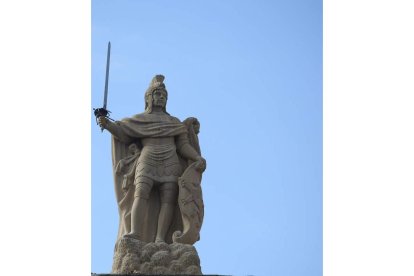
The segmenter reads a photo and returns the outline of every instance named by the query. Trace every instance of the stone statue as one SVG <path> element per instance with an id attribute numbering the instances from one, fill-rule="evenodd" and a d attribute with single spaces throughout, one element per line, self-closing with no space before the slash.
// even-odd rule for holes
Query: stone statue
<path id="1" fill-rule="evenodd" d="M 201 177 L 206 167 L 206 161 L 201 155 L 198 136 L 200 125 L 197 119 L 192 117 L 188 118 L 183 122 L 167 113 L 166 108 L 168 94 L 164 82 L 164 76 L 156 75 L 152 80 L 145 94 L 145 108 L 144 112 L 122 120 L 113 122 L 102 116 L 97 119 L 100 127 L 109 131 L 112 135 L 112 155 L 115 192 L 119 210 L 119 220 L 118 240 L 115 251 L 122 247 L 129 246 L 158 248 L 164 252 L 166 246 L 172 246 L 176 249 L 187 245 L 191 246 L 198 240 L 204 214 L 204 208 L 201 190 Z M 114 256 L 113 272 L 117 273 L 136 272 L 144 273 L 152 271 L 145 270 L 120 268 L 120 256 L 117 264 Z M 168 269 L 169 273 L 175 272 L 200 274 L 194 270 L 174 270 Z M 143 260 L 135 260 L 143 266 Z M 162 269 L 154 271 L 162 274 Z M 141 251 L 136 255 L 143 256 Z M 151 249 L 155 255 L 157 250 Z M 123 263 L 133 262 L 124 260 Z M 172 252 L 171 248 L 165 252 Z M 154 243 L 149 247 L 148 243 Z"/>

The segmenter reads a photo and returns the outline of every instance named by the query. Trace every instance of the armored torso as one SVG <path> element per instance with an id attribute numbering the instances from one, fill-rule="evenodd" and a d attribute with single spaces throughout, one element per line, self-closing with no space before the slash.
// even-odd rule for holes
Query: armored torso
<path id="1" fill-rule="evenodd" d="M 176 149 L 175 141 L 174 137 L 158 137 L 156 138 L 145 138 L 141 140 L 143 147 L 137 165 L 135 175 L 136 179 L 141 176 L 145 176 L 159 182 L 176 182 L 181 173 L 181 168 L 177 154 Z"/>

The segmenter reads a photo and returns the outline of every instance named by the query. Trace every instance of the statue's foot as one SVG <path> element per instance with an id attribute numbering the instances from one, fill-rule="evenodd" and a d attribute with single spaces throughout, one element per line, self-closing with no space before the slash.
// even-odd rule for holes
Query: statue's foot
<path id="1" fill-rule="evenodd" d="M 123 238 L 130 238 L 138 240 L 141 240 L 140 236 L 138 234 L 134 233 L 129 233 L 124 235 L 123 234 Z"/>
<path id="2" fill-rule="evenodd" d="M 156 238 L 155 241 L 155 243 L 165 243 L 164 239 L 160 238 Z"/>

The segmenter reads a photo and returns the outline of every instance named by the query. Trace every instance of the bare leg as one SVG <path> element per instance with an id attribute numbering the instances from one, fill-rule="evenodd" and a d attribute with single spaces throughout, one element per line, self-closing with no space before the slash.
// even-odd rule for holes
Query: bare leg
<path id="1" fill-rule="evenodd" d="M 145 178 L 141 178 L 136 186 L 135 190 L 134 201 L 131 210 L 131 232 L 123 236 L 135 238 L 141 240 L 143 239 L 143 223 L 148 210 L 148 196 L 152 188 L 153 183 L 152 180 Z"/>
<path id="2" fill-rule="evenodd" d="M 142 240 L 143 234 L 143 228 L 142 230 L 143 223 L 148 207 L 148 200 L 143 198 L 137 197 L 135 197 L 134 200 L 131 211 L 131 232 L 124 236 L 131 237 L 137 239 Z"/>
<path id="3" fill-rule="evenodd" d="M 156 242 L 164 242 L 166 238 L 166 235 L 172 222 L 178 195 L 178 187 L 177 183 L 172 182 L 168 183 L 161 184 L 160 189 L 159 187 L 161 205 L 160 206 L 160 210 L 158 220 L 158 225 L 157 229 Z"/>
<path id="4" fill-rule="evenodd" d="M 165 241 L 165 237 L 170 226 L 172 222 L 175 204 L 167 203 L 162 203 L 161 206 L 159 215 L 158 220 L 158 225 L 156 238 L 156 242 L 163 242 Z"/>

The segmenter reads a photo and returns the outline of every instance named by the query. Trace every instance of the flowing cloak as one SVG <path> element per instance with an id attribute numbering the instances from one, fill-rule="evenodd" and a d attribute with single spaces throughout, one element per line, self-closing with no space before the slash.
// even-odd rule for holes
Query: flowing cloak
<path id="1" fill-rule="evenodd" d="M 187 127 L 176 118 L 166 114 L 162 115 L 156 114 L 141 113 L 129 118 L 115 122 L 119 127 L 120 131 L 126 136 L 128 141 L 123 141 L 112 135 L 112 157 L 115 192 L 119 214 L 119 222 L 118 239 L 130 232 L 131 226 L 131 209 L 134 199 L 135 185 L 129 185 L 128 191 L 123 191 L 122 187 L 123 175 L 116 169 L 120 160 L 127 158 L 128 154 L 128 147 L 132 142 L 141 145 L 140 138 L 171 137 L 186 137 L 184 142 L 188 142 L 188 137 L 192 137 L 191 142 L 196 141 L 197 144 L 192 145 L 199 153 L 198 139 L 193 137 L 195 134 L 188 135 Z M 149 204 L 148 211 L 143 222 L 143 241 L 148 242 L 153 242 L 156 234 L 160 202 L 157 189 L 152 189 L 148 203 Z M 166 236 L 166 242 L 171 243 L 174 232 L 181 233 L 183 229 L 182 215 L 178 204 L 174 212 L 174 217 Z M 184 170 L 190 162 L 181 158 L 179 159 Z"/>

